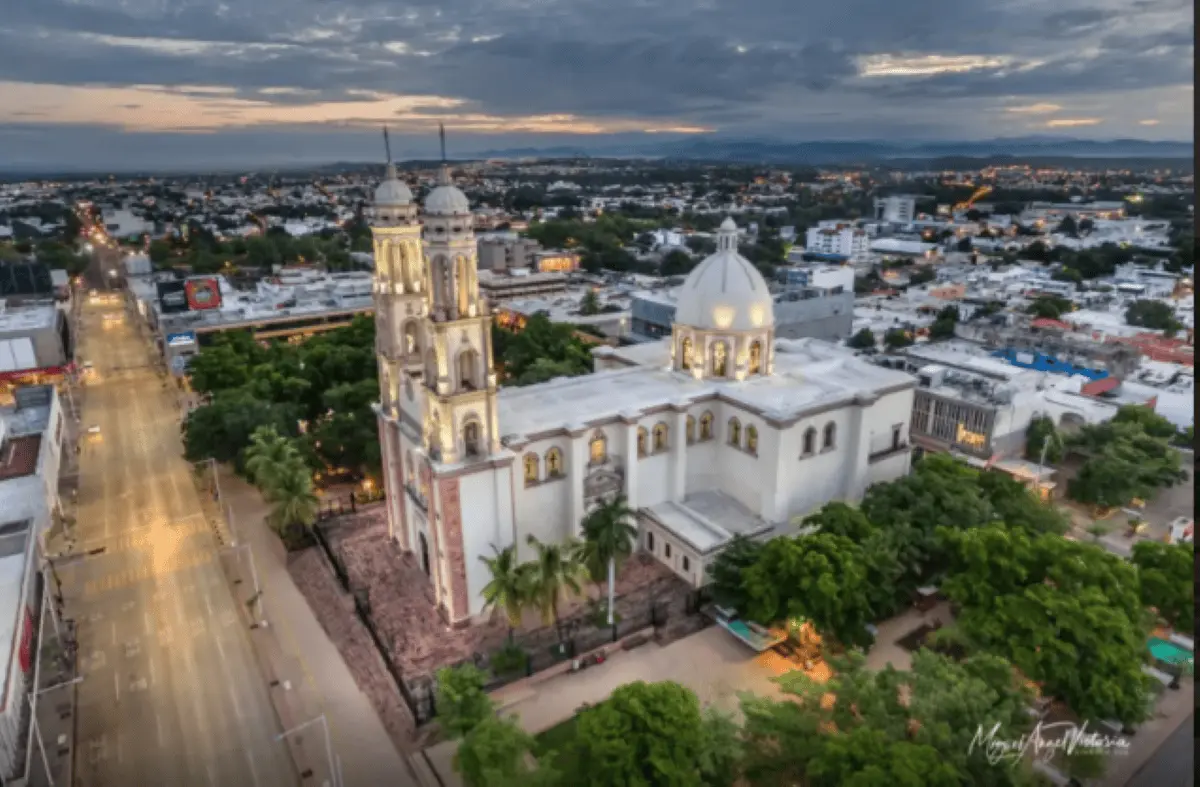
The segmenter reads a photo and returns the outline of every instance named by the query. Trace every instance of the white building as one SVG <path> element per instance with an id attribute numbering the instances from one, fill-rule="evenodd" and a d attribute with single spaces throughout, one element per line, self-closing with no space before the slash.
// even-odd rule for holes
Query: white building
<path id="1" fill-rule="evenodd" d="M 22 773 L 21 753 L 28 757 L 35 750 L 28 745 L 28 729 L 22 729 L 22 716 L 27 710 L 27 697 L 34 672 L 42 602 L 38 592 L 40 546 L 58 505 L 58 486 L 64 419 L 53 385 L 19 387 L 14 407 L 0 408 L 0 650 L 0 666 L 3 684 L 0 690 L 0 778 L 7 782 Z"/>
<path id="2" fill-rule="evenodd" d="M 848 223 L 836 222 L 821 222 L 818 226 L 809 228 L 806 233 L 806 254 L 841 260 L 859 260 L 866 256 L 870 249 L 870 241 L 866 232 Z"/>
<path id="3" fill-rule="evenodd" d="M 438 604 L 451 622 L 465 625 L 483 613 L 482 590 L 491 577 L 480 557 L 514 545 L 522 559 L 531 556 L 527 535 L 552 543 L 579 536 L 583 516 L 600 498 L 621 493 L 637 513 L 640 545 L 698 587 L 711 561 L 733 535 L 785 532 L 794 520 L 833 499 L 857 500 L 869 485 L 903 476 L 909 470 L 908 426 L 915 382 L 911 375 L 866 364 L 833 345 L 813 340 L 776 342 L 772 298 L 759 272 L 737 253 L 737 230 L 731 219 L 721 226 L 717 252 L 693 270 L 682 287 L 671 337 L 659 342 L 598 354 L 595 374 L 499 391 L 492 363 L 490 305 L 479 295 L 469 202 L 444 171 L 425 202 L 423 230 L 411 197 L 390 168 L 375 197 L 376 311 L 381 390 L 379 416 L 390 531 L 402 548 L 412 552 L 430 577 Z"/>
<path id="4" fill-rule="evenodd" d="M 875 211 L 875 219 L 894 224 L 907 224 L 913 221 L 916 214 L 915 206 L 916 200 L 913 196 L 898 195 L 881 198 L 876 198 L 874 203 Z"/>

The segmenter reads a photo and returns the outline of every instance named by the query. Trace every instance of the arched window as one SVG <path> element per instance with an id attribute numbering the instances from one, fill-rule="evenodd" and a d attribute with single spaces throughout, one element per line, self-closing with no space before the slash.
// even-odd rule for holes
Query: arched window
<path id="1" fill-rule="evenodd" d="M 704 412 L 700 419 L 700 441 L 706 441 L 712 439 L 713 435 L 713 416 L 711 412 Z"/>
<path id="2" fill-rule="evenodd" d="M 749 374 L 757 374 L 761 372 L 762 358 L 762 344 L 757 340 L 751 343 L 749 350 L 749 366 L 748 370 Z"/>
<path id="3" fill-rule="evenodd" d="M 746 429 L 746 451 L 753 455 L 757 455 L 758 435 L 756 427 L 750 424 Z"/>
<path id="4" fill-rule="evenodd" d="M 830 450 L 835 447 L 836 425 L 830 421 L 824 428 L 822 450 Z"/>
<path id="5" fill-rule="evenodd" d="M 724 377 L 727 372 L 727 350 L 724 342 L 718 342 L 712 346 L 712 375 L 719 377 Z"/>
<path id="6" fill-rule="evenodd" d="M 810 426 L 804 433 L 803 442 L 803 448 L 802 455 L 807 456 L 813 454 L 816 449 L 816 429 Z"/>
<path id="7" fill-rule="evenodd" d="M 557 448 L 550 448 L 545 455 L 545 459 L 547 476 L 551 478 L 557 478 L 562 477 L 563 471 L 562 452 Z"/>
<path id="8" fill-rule="evenodd" d="M 596 432 L 593 436 L 589 444 L 589 456 L 591 464 L 601 464 L 607 460 L 606 438 L 602 432 Z"/>
<path id="9" fill-rule="evenodd" d="M 479 423 L 473 420 L 467 422 L 463 428 L 463 435 L 464 451 L 467 457 L 471 457 L 480 455 L 482 449 L 481 442 L 481 432 Z"/>
<path id="10" fill-rule="evenodd" d="M 417 350 L 417 324 L 415 320 L 411 320 L 405 325 L 404 334 L 404 352 L 406 356 L 411 356 L 415 354 Z"/>
<path id="11" fill-rule="evenodd" d="M 728 421 L 728 440 L 730 445 L 740 446 L 741 442 L 741 423 L 735 416 Z"/>
<path id="12" fill-rule="evenodd" d="M 691 444 L 695 442 L 696 434 L 696 419 L 692 416 L 688 415 L 686 419 L 686 440 L 687 444 Z"/>
<path id="13" fill-rule="evenodd" d="M 539 480 L 540 470 L 539 466 L 540 460 L 536 454 L 526 454 L 523 460 L 524 466 L 524 478 L 526 485 L 537 483 Z"/>
<path id="14" fill-rule="evenodd" d="M 639 427 L 637 431 L 637 453 L 639 457 L 645 457 L 648 452 L 647 441 L 648 443 L 648 431 L 643 427 Z"/>
<path id="15" fill-rule="evenodd" d="M 680 352 L 681 354 L 680 365 L 682 369 L 686 370 L 691 368 L 692 342 L 690 338 L 685 338 L 682 340 Z"/>
<path id="16" fill-rule="evenodd" d="M 476 383 L 477 363 L 478 354 L 473 349 L 468 347 L 462 350 L 458 357 L 458 373 L 460 390 L 470 391 L 475 390 L 479 387 Z"/>
<path id="17" fill-rule="evenodd" d="M 667 443 L 668 437 L 668 428 L 665 423 L 657 423 L 653 429 L 653 449 L 655 453 L 667 450 L 668 445 Z"/>

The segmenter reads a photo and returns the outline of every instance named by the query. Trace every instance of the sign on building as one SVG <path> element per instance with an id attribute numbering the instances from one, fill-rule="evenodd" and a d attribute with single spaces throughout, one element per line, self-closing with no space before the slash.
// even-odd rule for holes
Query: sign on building
<path id="1" fill-rule="evenodd" d="M 218 279 L 213 278 L 196 278 L 186 280 L 185 285 L 188 307 L 193 310 L 203 310 L 219 308 L 221 304 L 221 297 Z"/>

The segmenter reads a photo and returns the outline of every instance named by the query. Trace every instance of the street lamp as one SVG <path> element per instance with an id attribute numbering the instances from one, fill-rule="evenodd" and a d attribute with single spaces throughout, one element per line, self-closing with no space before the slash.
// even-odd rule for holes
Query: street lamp
<path id="1" fill-rule="evenodd" d="M 250 544 L 246 543 L 239 544 L 235 542 L 219 551 L 223 553 L 228 552 L 230 553 L 245 550 L 248 557 L 252 582 L 255 593 L 250 604 L 259 604 L 259 616 L 261 616 L 261 601 L 262 591 L 259 583 L 256 566 L 254 560 Z"/>
<path id="2" fill-rule="evenodd" d="M 339 775 L 335 762 L 329 728 L 325 715 L 321 715 L 301 724 L 276 736 L 276 741 L 281 742 L 287 737 L 296 733 L 312 725 L 319 723 L 323 729 L 330 779 L 323 782 L 323 787 L 341 787 Z"/>

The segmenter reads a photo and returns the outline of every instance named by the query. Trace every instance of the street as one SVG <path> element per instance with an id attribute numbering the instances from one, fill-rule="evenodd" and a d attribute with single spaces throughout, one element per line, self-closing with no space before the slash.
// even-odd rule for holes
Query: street
<path id="1" fill-rule="evenodd" d="M 95 364 L 83 396 L 80 469 L 74 556 L 57 561 L 68 615 L 79 622 L 80 683 L 75 768 L 78 785 L 296 785 L 298 778 L 284 744 L 275 740 L 280 731 L 262 676 L 219 563 L 216 542 L 203 516 L 190 465 L 182 459 L 174 386 L 165 389 L 152 363 L 151 350 L 119 305 L 83 303 L 78 356 Z"/>
<path id="2" fill-rule="evenodd" d="M 1133 777 L 1128 783 L 1128 787 L 1191 787 L 1195 783 L 1194 760 L 1194 712 L 1186 721 L 1180 724 L 1149 760 Z"/>

